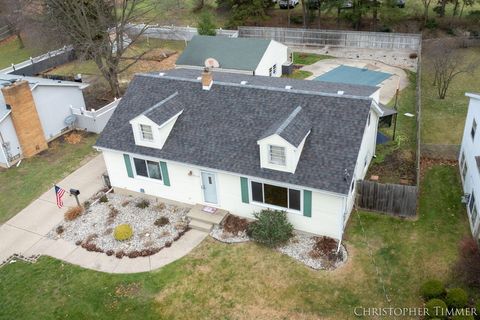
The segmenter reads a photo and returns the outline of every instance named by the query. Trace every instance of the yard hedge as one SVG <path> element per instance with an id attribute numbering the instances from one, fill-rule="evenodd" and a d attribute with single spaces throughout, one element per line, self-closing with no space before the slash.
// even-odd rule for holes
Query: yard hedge
<path id="1" fill-rule="evenodd" d="M 267 246 L 274 247 L 286 242 L 293 236 L 293 226 L 288 220 L 287 215 L 285 211 L 262 210 L 262 211 L 254 213 L 255 221 L 248 226 L 248 235 L 256 241 Z"/>
<path id="2" fill-rule="evenodd" d="M 443 300 L 435 298 L 430 300 L 425 304 L 425 306 L 428 311 L 429 318 L 432 319 L 437 318 L 441 319 L 445 319 L 447 314 L 447 306 L 446 304 Z"/>
<path id="3" fill-rule="evenodd" d="M 445 288 L 444 284 L 440 281 L 435 279 L 432 279 L 427 281 L 422 285 L 421 290 L 421 294 L 425 300 L 429 300 L 434 298 L 438 298 L 442 297 L 445 293 Z"/>
<path id="4" fill-rule="evenodd" d="M 462 308 L 466 306 L 468 302 L 468 294 L 463 289 L 459 288 L 453 288 L 449 290 L 448 290 L 445 301 L 450 308 Z"/>

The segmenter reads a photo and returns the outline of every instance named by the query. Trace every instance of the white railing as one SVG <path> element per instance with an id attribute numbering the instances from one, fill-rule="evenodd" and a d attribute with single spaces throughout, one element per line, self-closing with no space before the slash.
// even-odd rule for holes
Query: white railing
<path id="1" fill-rule="evenodd" d="M 102 132 L 109 120 L 119 103 L 121 99 L 115 99 L 114 101 L 108 104 L 100 109 L 96 110 L 87 110 L 83 108 L 79 108 L 71 107 L 72 114 L 76 116 L 75 128 L 91 132 L 98 133 Z"/>

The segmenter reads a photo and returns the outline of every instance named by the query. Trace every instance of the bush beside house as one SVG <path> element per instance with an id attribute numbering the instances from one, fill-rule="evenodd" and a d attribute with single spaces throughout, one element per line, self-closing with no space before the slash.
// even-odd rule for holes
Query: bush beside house
<path id="1" fill-rule="evenodd" d="M 255 221 L 248 226 L 248 233 L 251 238 L 260 243 L 271 247 L 275 247 L 288 241 L 293 235 L 293 226 L 288 220 L 286 212 L 282 211 L 263 210 L 254 214 Z"/>

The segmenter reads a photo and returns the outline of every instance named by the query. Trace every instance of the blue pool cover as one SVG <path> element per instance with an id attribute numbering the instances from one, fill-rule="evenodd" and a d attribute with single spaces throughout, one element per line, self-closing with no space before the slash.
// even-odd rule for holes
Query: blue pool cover
<path id="1" fill-rule="evenodd" d="M 353 67 L 341 65 L 330 71 L 314 79 L 320 81 L 361 85 L 376 86 L 393 75 L 388 73 L 376 71 L 372 71 L 367 69 Z"/>

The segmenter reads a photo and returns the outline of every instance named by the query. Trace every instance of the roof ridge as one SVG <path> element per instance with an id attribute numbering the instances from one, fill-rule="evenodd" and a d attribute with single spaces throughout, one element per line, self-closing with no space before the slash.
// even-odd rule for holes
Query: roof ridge
<path id="1" fill-rule="evenodd" d="M 153 106 L 141 113 L 141 115 L 145 115 L 149 113 L 158 107 L 169 101 L 175 97 L 179 94 L 177 90 L 176 92 L 166 98 L 155 104 Z"/>
<path id="2" fill-rule="evenodd" d="M 300 106 L 298 106 L 285 120 L 278 128 L 276 131 L 276 134 L 280 135 L 285 129 L 293 120 L 297 115 L 298 113 L 302 111 L 302 107 Z"/>
<path id="3" fill-rule="evenodd" d="M 283 92 L 288 92 L 304 94 L 332 97 L 344 98 L 369 101 L 374 99 L 370 97 L 344 94 L 309 91 L 305 90 L 291 89 L 285 89 L 265 86 L 244 84 L 240 84 L 228 82 L 218 82 L 214 80 L 213 84 L 228 86 L 259 89 L 272 91 Z M 170 76 L 166 75 L 161 76 L 159 75 L 148 73 L 140 73 L 135 76 L 141 76 L 162 79 L 166 79 L 183 81 L 192 82 L 200 82 L 200 80 L 181 77 Z"/>

